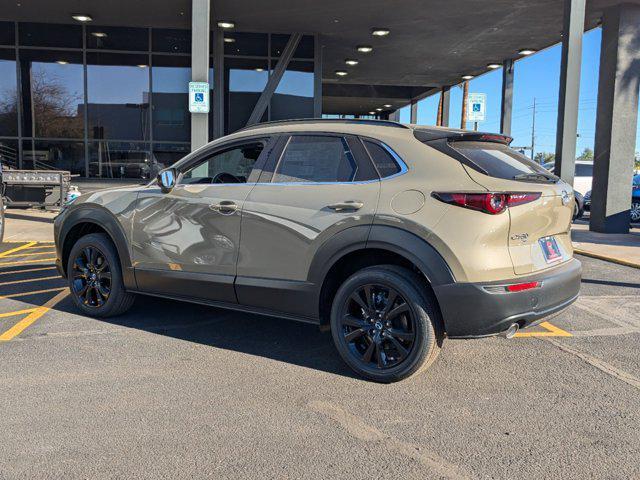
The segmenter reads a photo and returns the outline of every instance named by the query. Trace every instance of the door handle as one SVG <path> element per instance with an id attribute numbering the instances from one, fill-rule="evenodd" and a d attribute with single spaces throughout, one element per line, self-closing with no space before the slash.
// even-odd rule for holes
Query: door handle
<path id="1" fill-rule="evenodd" d="M 237 204 L 232 201 L 222 201 L 217 204 L 212 204 L 208 207 L 212 210 L 224 215 L 230 215 L 237 211 L 238 207 Z"/>
<path id="2" fill-rule="evenodd" d="M 365 203 L 358 201 L 346 201 L 344 202 L 340 202 L 328 205 L 327 208 L 334 210 L 338 212 L 343 211 L 356 211 L 363 207 Z"/>

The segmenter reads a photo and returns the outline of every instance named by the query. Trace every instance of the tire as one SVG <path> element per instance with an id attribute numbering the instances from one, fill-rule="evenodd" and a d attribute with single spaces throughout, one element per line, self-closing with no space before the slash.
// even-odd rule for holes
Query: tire
<path id="1" fill-rule="evenodd" d="M 72 299 L 78 308 L 87 316 L 107 318 L 119 315 L 127 311 L 132 305 L 136 296 L 125 291 L 123 282 L 122 271 L 118 254 L 113 243 L 106 234 L 94 233 L 82 237 L 72 246 L 67 265 L 67 277 Z"/>
<path id="2" fill-rule="evenodd" d="M 581 208 L 580 210 L 580 206 L 576 200 L 574 207 L 573 219 L 574 221 L 579 219 L 583 217 L 584 212 Z"/>
<path id="3" fill-rule="evenodd" d="M 5 226 L 5 212 L 4 203 L 2 199 L 0 197 L 0 243 L 4 242 L 3 241 Z"/>
<path id="4" fill-rule="evenodd" d="M 383 383 L 390 383 L 404 379 L 429 367 L 436 358 L 441 348 L 444 336 L 441 320 L 435 299 L 423 286 L 424 279 L 412 271 L 393 265 L 383 265 L 365 268 L 355 273 L 340 286 L 334 298 L 330 318 L 332 337 L 339 354 L 347 365 L 359 375 L 367 379 Z"/>
<path id="5" fill-rule="evenodd" d="M 630 218 L 631 222 L 635 223 L 636 222 L 640 222 L 640 201 L 634 201 L 632 204 L 630 211 Z"/>

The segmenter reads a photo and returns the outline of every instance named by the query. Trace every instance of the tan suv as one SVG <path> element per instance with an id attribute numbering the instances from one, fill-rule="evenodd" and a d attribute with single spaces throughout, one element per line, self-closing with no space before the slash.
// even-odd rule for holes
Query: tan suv
<path id="1" fill-rule="evenodd" d="M 573 200 L 572 188 L 508 146 L 509 137 L 442 128 L 410 126 L 381 121 L 310 120 L 263 124 L 245 129 L 204 146 L 160 173 L 157 182 L 141 187 L 112 189 L 83 195 L 64 210 L 54 222 L 59 272 L 68 279 L 74 301 L 85 314 L 104 317 L 122 313 L 130 307 L 137 292 L 330 326 L 335 346 L 346 363 L 362 376 L 385 383 L 402 379 L 429 365 L 437 355 L 444 338 L 464 338 L 513 333 L 565 308 L 577 298 L 582 267 L 572 256 L 570 234 Z"/>

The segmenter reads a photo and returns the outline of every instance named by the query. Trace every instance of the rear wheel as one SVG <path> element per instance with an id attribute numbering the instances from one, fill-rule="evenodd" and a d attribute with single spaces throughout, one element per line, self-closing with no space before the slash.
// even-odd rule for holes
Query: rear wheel
<path id="1" fill-rule="evenodd" d="M 334 343 L 343 360 L 357 373 L 366 378 L 385 383 L 399 381 L 429 366 L 437 356 L 443 339 L 441 324 L 434 301 L 421 286 L 423 281 L 418 275 L 406 269 L 391 265 L 366 268 L 349 277 L 338 290 L 334 299 L 331 315 L 331 327 Z"/>
<path id="2" fill-rule="evenodd" d="M 72 298 L 77 307 L 86 314 L 97 317 L 109 317 L 121 314 L 130 308 L 136 296 L 125 291 L 119 258 L 115 247 L 107 235 L 103 234 L 89 234 L 79 239 L 73 247 L 69 256 L 67 270 L 67 276 Z"/>

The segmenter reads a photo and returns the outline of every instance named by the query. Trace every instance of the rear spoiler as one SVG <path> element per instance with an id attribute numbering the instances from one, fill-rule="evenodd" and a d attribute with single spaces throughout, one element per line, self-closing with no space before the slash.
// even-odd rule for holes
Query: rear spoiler
<path id="1" fill-rule="evenodd" d="M 414 129 L 414 134 L 415 138 L 424 143 L 431 142 L 437 140 L 445 140 L 448 142 L 467 141 L 486 142 L 501 143 L 499 144 L 509 145 L 514 138 L 505 135 L 479 132 L 472 132 L 460 130 L 428 130 Z"/>

